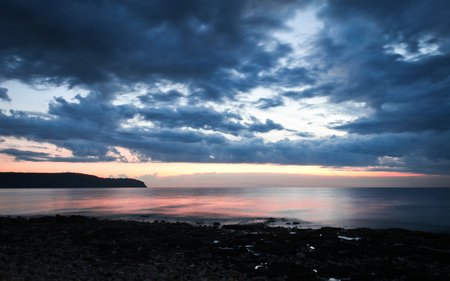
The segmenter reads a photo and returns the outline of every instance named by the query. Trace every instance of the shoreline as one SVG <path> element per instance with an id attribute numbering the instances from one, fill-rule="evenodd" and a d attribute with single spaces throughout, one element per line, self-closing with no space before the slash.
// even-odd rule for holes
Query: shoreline
<path id="1" fill-rule="evenodd" d="M 146 222 L 102 219 L 82 216 L 57 216 L 29 217 L 0 217 L 0 240 L 1 244 L 0 261 L 0 279 L 9 280 L 184 280 L 331 280 L 414 280 L 448 280 L 450 276 L 450 234 L 415 231 L 400 229 L 347 229 L 328 227 L 317 229 L 270 227 L 260 222 L 237 225 L 194 225 L 180 222 L 170 223 L 163 221 Z"/>
<path id="2" fill-rule="evenodd" d="M 71 216 L 81 216 L 100 220 L 121 221 L 132 221 L 150 223 L 157 221 L 162 221 L 168 223 L 185 223 L 197 226 L 204 226 L 208 227 L 213 226 L 218 223 L 221 226 L 230 224 L 235 225 L 245 225 L 261 223 L 270 228 L 280 227 L 290 229 L 310 229 L 315 230 L 328 227 L 335 228 L 340 228 L 345 230 L 366 228 L 375 230 L 398 229 L 403 229 L 409 231 L 415 231 L 429 233 L 435 233 L 450 234 L 450 226 L 419 223 L 414 224 L 408 223 L 400 223 L 396 221 L 372 220 L 366 220 L 361 224 L 361 220 L 347 221 L 342 224 L 336 222 L 316 221 L 307 221 L 296 218 L 282 217 L 258 217 L 236 216 L 218 216 L 190 215 L 181 216 L 163 213 L 143 213 L 120 214 L 105 212 L 50 212 L 48 213 L 8 214 L 0 214 L 0 217 L 21 218 L 34 218 L 58 216 L 70 217 Z"/>
<path id="3" fill-rule="evenodd" d="M 367 223 L 360 223 L 357 219 L 355 222 L 349 221 L 345 224 L 334 223 L 330 222 L 312 221 L 308 221 L 295 218 L 283 217 L 258 217 L 236 216 L 211 216 L 191 215 L 183 216 L 160 213 L 132 214 L 87 213 L 75 212 L 60 213 L 58 214 L 53 212 L 45 214 L 38 214 L 0 215 L 1 216 L 35 218 L 46 216 L 53 216 L 57 215 L 68 216 L 84 216 L 101 220 L 105 219 L 114 221 L 116 220 L 133 221 L 150 223 L 156 221 L 164 221 L 168 223 L 185 223 L 197 226 L 212 226 L 218 222 L 221 226 L 227 224 L 243 224 L 262 223 L 271 228 L 280 227 L 291 229 L 311 229 L 316 230 L 325 227 L 329 227 L 346 229 L 367 228 L 376 230 L 380 230 L 393 228 L 404 229 L 410 231 L 417 231 L 429 233 L 445 233 L 450 234 L 450 227 L 445 225 L 400 223 L 396 222 L 382 221 L 373 221 L 367 220 Z"/>

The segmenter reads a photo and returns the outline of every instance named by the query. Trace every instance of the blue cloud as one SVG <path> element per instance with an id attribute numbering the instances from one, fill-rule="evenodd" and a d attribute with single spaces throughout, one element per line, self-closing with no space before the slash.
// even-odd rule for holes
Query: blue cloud
<path id="1" fill-rule="evenodd" d="M 0 3 L 0 82 L 16 80 L 34 86 L 50 85 L 82 88 L 89 93 L 85 96 L 76 96 L 73 102 L 57 96 L 49 104 L 48 112 L 41 115 L 18 110 L 0 111 L 0 135 L 53 144 L 72 152 L 73 157 L 59 157 L 22 148 L 7 148 L 0 151 L 22 161 L 66 161 L 71 162 L 126 161 L 115 147 L 127 148 L 141 161 L 220 163 L 266 163 L 333 166 L 353 166 L 407 172 L 438 174 L 450 174 L 448 137 L 450 133 L 450 20 L 447 14 L 450 7 L 449 1 L 323 1 L 319 7 L 315 1 L 137 1 L 115 2 L 93 1 L 6 1 Z M 345 114 L 349 104 L 357 104 L 367 111 L 355 118 L 328 124 L 328 129 L 341 131 L 341 136 L 321 137 L 318 133 L 290 131 L 268 114 L 274 111 L 285 114 L 283 107 L 319 97 L 327 101 L 329 107 Z M 316 15 L 322 26 L 318 32 L 301 42 L 306 48 L 305 55 L 296 54 L 296 43 L 281 42 L 274 34 L 279 31 L 290 31 L 287 22 L 307 6 L 318 10 Z M 245 97 L 259 87 L 271 89 L 272 97 L 257 98 L 252 109 L 264 113 L 262 121 L 247 113 Z M 297 135 L 304 139 L 268 141 L 262 137 L 275 131 Z M 0 101 L 11 101 L 6 88 L 0 88 Z M 132 100 L 116 103 L 122 95 L 132 93 L 137 97 Z"/>
<path id="2" fill-rule="evenodd" d="M 11 100 L 8 95 L 8 93 L 7 95 L 8 89 L 0 87 L 0 100 L 8 101 L 12 101 Z"/>
<path id="3" fill-rule="evenodd" d="M 283 100 L 279 97 L 276 97 L 271 99 L 269 98 L 261 98 L 253 104 L 256 104 L 259 109 L 268 109 L 270 108 L 284 106 L 284 104 Z"/>

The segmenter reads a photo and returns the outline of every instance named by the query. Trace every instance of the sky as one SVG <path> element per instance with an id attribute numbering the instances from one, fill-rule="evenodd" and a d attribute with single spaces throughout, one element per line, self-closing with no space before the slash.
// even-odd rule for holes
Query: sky
<path id="1" fill-rule="evenodd" d="M 2 0 L 0 4 L 0 172 L 80 172 L 105 177 L 128 177 L 141 179 L 150 186 L 450 186 L 450 1 L 346 0 L 289 1 L 249 0 L 205 1 L 183 0 L 156 1 L 132 0 L 61 1 L 57 0 Z"/>

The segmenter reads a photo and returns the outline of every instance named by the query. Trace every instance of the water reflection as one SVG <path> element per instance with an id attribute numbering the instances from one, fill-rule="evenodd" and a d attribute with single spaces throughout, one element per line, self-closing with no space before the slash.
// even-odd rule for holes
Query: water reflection
<path id="1" fill-rule="evenodd" d="M 255 218 L 283 218 L 300 221 L 303 227 L 333 226 L 349 228 L 360 227 L 400 227 L 425 230 L 432 228 L 437 231 L 450 230 L 450 189 L 404 189 L 356 188 L 167 188 L 161 189 L 151 188 L 145 189 L 115 188 L 111 189 L 97 188 L 80 189 L 0 189 L 0 215 L 31 215 L 78 214 L 122 218 L 146 218 L 150 219 L 162 218 L 186 220 L 221 220 L 236 221 Z"/>
<path id="2" fill-rule="evenodd" d="M 366 224 L 370 223 L 371 227 L 398 227 L 422 230 L 445 231 L 450 231 L 450 188 L 361 188 L 351 189 L 347 190 L 355 208 L 352 212 L 352 223 L 356 225 Z"/>

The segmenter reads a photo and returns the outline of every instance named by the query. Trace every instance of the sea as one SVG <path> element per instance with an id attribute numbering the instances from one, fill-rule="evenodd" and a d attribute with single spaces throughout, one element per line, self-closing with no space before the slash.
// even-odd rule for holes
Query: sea
<path id="1" fill-rule="evenodd" d="M 170 222 L 185 222 L 202 225 L 210 225 L 214 223 L 227 224 L 264 222 L 273 227 L 305 228 L 338 227 L 349 229 L 354 228 L 401 228 L 421 231 L 450 233 L 450 188 L 382 188 L 290 187 L 264 187 L 262 188 L 98 188 L 0 189 L 0 216 L 15 216 L 31 217 L 51 215 L 81 215 L 101 218 L 146 221 L 164 220 Z"/>

